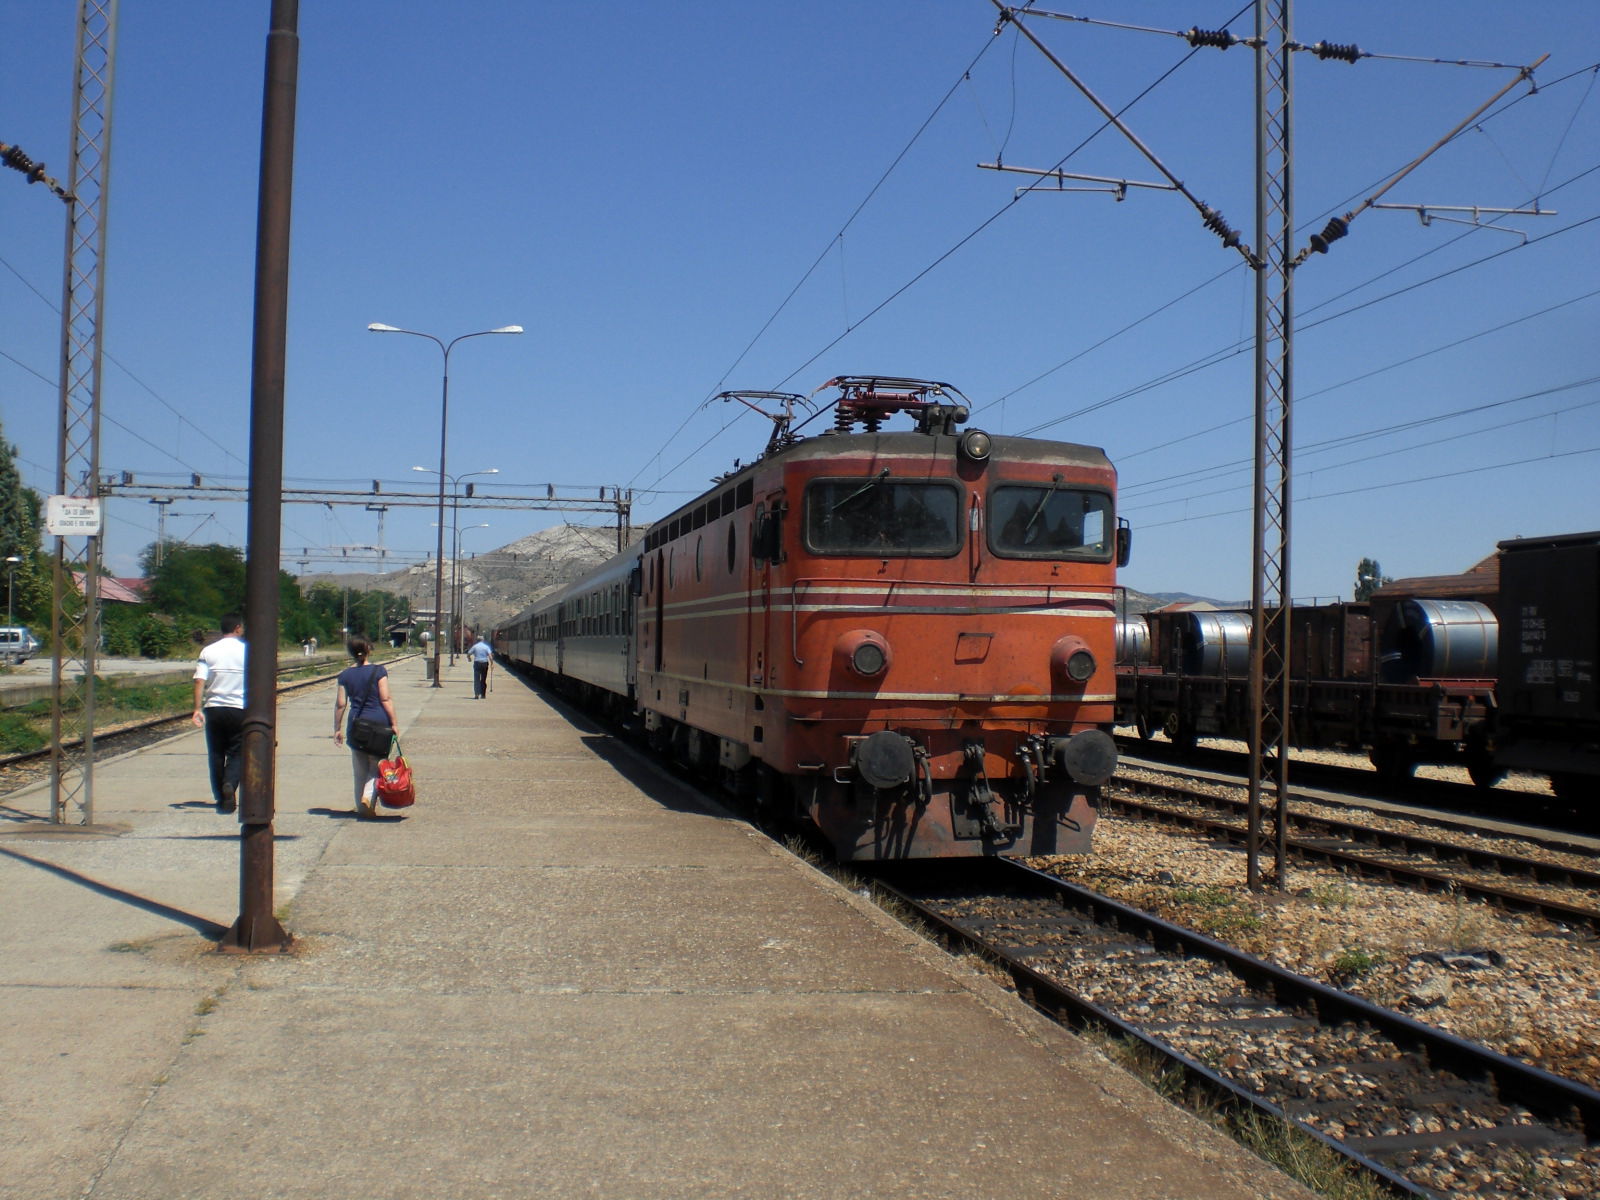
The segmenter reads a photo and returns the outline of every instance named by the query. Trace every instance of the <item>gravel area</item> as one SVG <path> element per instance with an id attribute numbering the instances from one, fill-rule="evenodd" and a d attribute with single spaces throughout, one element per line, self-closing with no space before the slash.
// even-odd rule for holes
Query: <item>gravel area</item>
<path id="1" fill-rule="evenodd" d="M 1291 864 L 1288 890 L 1252 894 L 1245 885 L 1245 857 L 1241 849 L 1109 814 L 1097 826 L 1095 855 L 1032 860 L 1033 865 L 1151 911 L 1272 961 L 1590 1086 L 1600 1086 L 1600 942 L 1592 935 L 1448 895 L 1425 894 L 1315 866 Z M 1514 1197 L 1570 1198 L 1600 1195 L 1600 1147 L 1569 1149 L 1484 1147 L 1417 1153 L 1398 1165 L 1421 1184 L 1455 1200 Z M 1327 1045 L 1309 1061 L 1219 1062 L 1227 1050 L 1196 1044 L 1182 1047 L 1196 1057 L 1238 1073 L 1247 1086 L 1272 1084 L 1314 1101 L 1319 1086 L 1335 1086 L 1351 1048 Z M 1145 1021 L 1180 1021 L 1187 1005 L 1228 984 L 1210 967 L 1171 973 L 1150 1012 L 1132 1014 Z M 1451 1128 L 1451 1114 L 1420 1109 L 1401 1122 L 1322 1130 L 1334 1137 L 1370 1137 Z M 1364 1043 L 1373 1035 L 1352 1027 L 1340 1027 L 1326 1036 Z M 1357 1050 L 1366 1061 L 1381 1060 L 1386 1053 L 1376 1044 Z M 1517 1125 L 1524 1119 L 1511 1109 L 1499 1121 Z"/>
<path id="2" fill-rule="evenodd" d="M 1112 816 L 1100 819 L 1093 857 L 1037 860 L 1034 865 L 1179 922 L 1262 957 L 1591 1086 L 1600 1086 L 1600 942 L 1584 931 L 1567 929 L 1538 918 L 1509 914 L 1456 896 L 1425 894 L 1315 866 L 1291 864 L 1288 891 L 1253 894 L 1245 887 L 1245 857 L 1240 849 Z"/>

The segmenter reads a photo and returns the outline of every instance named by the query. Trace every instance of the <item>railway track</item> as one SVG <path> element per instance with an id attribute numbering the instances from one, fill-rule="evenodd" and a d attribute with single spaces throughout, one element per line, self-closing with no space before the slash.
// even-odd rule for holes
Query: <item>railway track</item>
<path id="1" fill-rule="evenodd" d="M 1592 831 L 1595 819 L 1573 811 L 1548 792 L 1529 791 L 1503 785 L 1490 788 L 1419 775 L 1391 779 L 1365 765 L 1347 765 L 1295 757 L 1290 764 L 1295 785 L 1342 792 L 1373 799 L 1426 805 L 1444 812 L 1457 812 L 1511 820 L 1527 820 L 1530 816 L 1583 833 Z M 1244 777 L 1248 770 L 1248 759 L 1242 751 L 1202 745 L 1187 753 L 1166 742 L 1119 735 L 1115 738 L 1122 758 L 1147 759 L 1173 770 L 1201 769 Z M 1351 753 L 1352 762 L 1366 763 L 1364 756 Z"/>
<path id="2" fill-rule="evenodd" d="M 879 885 L 952 942 L 982 952 L 1009 974 L 1020 994 L 1041 1011 L 1070 1023 L 1095 1025 L 1137 1042 L 1225 1101 L 1290 1121 L 1311 1137 L 1367 1170 L 1400 1195 L 1466 1192 L 1486 1197 L 1524 1196 L 1529 1171 L 1537 1171 L 1542 1195 L 1600 1195 L 1600 1093 L 1275 965 L 1063 880 L 1000 859 L 934 880 L 885 873 Z"/>
<path id="3" fill-rule="evenodd" d="M 189 724 L 192 716 L 189 711 L 156 717 L 95 731 L 95 751 L 120 753 L 136 749 L 172 736 L 176 726 Z M 51 748 L 47 746 L 38 750 L 0 756 L 0 795 L 19 790 L 49 775 Z M 277 692 L 280 696 L 334 681 L 343 665 L 329 673 L 279 684 Z M 73 739 L 63 744 L 69 754 L 81 753 L 82 739 Z M 281 674 L 287 674 L 302 668 L 293 666 L 279 670 Z"/>
<path id="4" fill-rule="evenodd" d="M 1450 891 L 1512 911 L 1535 913 L 1555 922 L 1600 930 L 1600 872 L 1573 860 L 1575 856 L 1553 852 L 1540 857 L 1469 844 L 1467 836 L 1433 836 L 1384 828 L 1366 821 L 1300 813 L 1291 809 L 1287 848 L 1293 856 L 1431 891 Z M 1177 825 L 1210 836 L 1242 843 L 1246 840 L 1246 800 L 1203 792 L 1180 784 L 1120 778 L 1101 797 L 1106 809 Z"/>

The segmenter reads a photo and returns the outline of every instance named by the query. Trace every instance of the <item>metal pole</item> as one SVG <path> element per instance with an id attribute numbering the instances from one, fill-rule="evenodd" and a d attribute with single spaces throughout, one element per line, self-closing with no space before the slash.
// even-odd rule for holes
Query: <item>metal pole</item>
<path id="1" fill-rule="evenodd" d="M 451 573 L 450 606 L 450 643 L 449 664 L 453 668 L 457 650 L 457 640 L 456 599 L 459 580 L 459 481 L 452 481 L 452 537 L 453 551 Z"/>
<path id="2" fill-rule="evenodd" d="M 432 687 L 441 689 L 441 631 L 443 612 L 443 565 L 446 468 L 446 447 L 448 400 L 448 371 L 449 353 L 456 340 L 452 340 L 444 349 L 444 358 L 441 407 L 440 459 L 438 488 L 435 587 L 435 632 L 432 650 Z"/>
<path id="3" fill-rule="evenodd" d="M 106 227 L 111 158 L 117 0 L 80 0 L 78 7 L 69 183 L 66 194 L 67 218 L 61 330 L 57 494 L 100 502 L 99 445 L 102 382 Z M 52 581 L 51 640 L 51 821 L 93 824 L 95 683 L 99 628 L 98 586 L 102 541 L 99 530 L 84 538 L 82 607 L 78 608 L 67 535 L 56 535 Z M 64 748 L 76 731 L 82 747 L 75 759 Z"/>
<path id="4" fill-rule="evenodd" d="M 291 202 L 298 56 L 297 0 L 273 0 L 267 43 L 259 190 L 252 386 L 246 599 L 247 669 L 243 748 L 244 769 L 239 806 L 241 829 L 240 915 L 218 948 L 230 952 L 284 951 L 294 940 L 273 914 L 276 690 L 284 401 Z"/>
<path id="5" fill-rule="evenodd" d="M 1246 878 L 1250 888 L 1259 890 L 1263 782 L 1269 776 L 1275 781 L 1275 886 L 1285 888 L 1290 704 L 1290 589 L 1289 584 L 1292 385 L 1292 138 L 1292 0 L 1256 0 L 1256 107 L 1257 243 L 1263 248 L 1257 271 L 1255 337 L 1255 431 L 1252 614 L 1250 669 L 1251 729 Z"/>

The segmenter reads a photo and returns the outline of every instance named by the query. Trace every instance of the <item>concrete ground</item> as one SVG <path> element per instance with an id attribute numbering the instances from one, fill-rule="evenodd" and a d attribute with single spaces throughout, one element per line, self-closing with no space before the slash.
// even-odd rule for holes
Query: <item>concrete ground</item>
<path id="1" fill-rule="evenodd" d="M 498 669 L 488 702 L 473 702 L 465 662 L 432 689 L 415 658 L 394 669 L 393 692 L 422 797 L 414 809 L 373 822 L 354 819 L 348 754 L 331 741 L 331 686 L 287 698 L 278 711 L 275 903 L 297 940 L 293 954 L 242 959 L 214 953 L 214 937 L 238 915 L 238 825 L 211 809 L 200 734 L 96 764 L 94 829 L 61 831 L 47 825 L 47 792 L 10 797 L 0 815 L 0 1198 L 355 1197 L 846 1197 L 1304 1198 L 1303 1190 L 1198 1122 L 1167 1106 L 1084 1045 L 583 722 Z"/>

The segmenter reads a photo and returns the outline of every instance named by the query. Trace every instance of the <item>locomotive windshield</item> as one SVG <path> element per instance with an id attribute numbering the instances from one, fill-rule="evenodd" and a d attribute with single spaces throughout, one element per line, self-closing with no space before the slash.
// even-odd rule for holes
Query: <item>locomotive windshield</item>
<path id="1" fill-rule="evenodd" d="M 1114 525 L 1109 494 L 1064 486 L 1058 474 L 1049 484 L 1031 485 L 1008 484 L 996 487 L 990 493 L 988 529 L 990 549 L 999 556 L 1109 561 L 1114 549 Z"/>
<path id="2" fill-rule="evenodd" d="M 873 476 L 811 481 L 806 491 L 804 530 L 807 547 L 812 553 L 873 556 L 947 556 L 960 549 L 962 491 L 954 482 L 896 479 L 886 469 Z"/>

